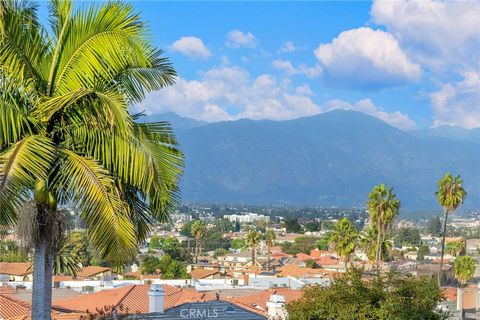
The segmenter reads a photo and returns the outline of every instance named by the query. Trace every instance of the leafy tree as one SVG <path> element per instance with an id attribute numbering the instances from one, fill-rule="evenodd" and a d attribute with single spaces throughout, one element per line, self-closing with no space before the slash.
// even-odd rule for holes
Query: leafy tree
<path id="1" fill-rule="evenodd" d="M 289 218 L 284 221 L 287 234 L 288 233 L 300 233 L 302 232 L 302 228 L 297 219 L 295 218 Z"/>
<path id="2" fill-rule="evenodd" d="M 160 261 L 157 257 L 149 255 L 144 258 L 141 266 L 141 270 L 142 274 L 150 274 L 148 275 L 154 274 L 158 274 L 157 270 L 160 268 Z"/>
<path id="3" fill-rule="evenodd" d="M 187 237 L 193 237 L 192 233 L 191 233 L 193 222 L 194 224 L 196 220 L 191 220 L 183 225 L 180 231 L 180 234 Z"/>
<path id="4" fill-rule="evenodd" d="M 368 196 L 368 208 L 371 222 L 376 225 L 377 229 L 376 252 L 376 264 L 379 265 L 382 258 L 381 244 L 384 239 L 387 230 L 391 222 L 398 214 L 400 206 L 400 201 L 398 200 L 393 192 L 393 188 L 387 188 L 384 183 L 375 186 Z"/>
<path id="5" fill-rule="evenodd" d="M 82 266 L 86 266 L 91 265 L 92 253 L 89 247 L 88 238 L 86 232 L 80 231 L 75 231 L 70 233 L 67 242 L 68 250 L 76 253 L 79 262 Z"/>
<path id="6" fill-rule="evenodd" d="M 437 310 L 437 305 L 442 299 L 442 292 L 435 281 L 427 277 L 414 277 L 389 274 L 385 276 L 377 274 L 372 280 L 364 281 L 360 271 L 352 268 L 349 272 L 336 278 L 330 286 L 312 286 L 306 287 L 303 296 L 298 300 L 288 303 L 286 308 L 291 320 L 303 320 L 336 319 L 348 320 L 367 319 L 374 319 L 383 320 L 396 319 L 400 320 L 447 319 L 446 315 Z"/>
<path id="7" fill-rule="evenodd" d="M 216 258 L 220 256 L 222 256 L 230 252 L 229 250 L 223 248 L 219 248 L 214 251 L 214 253 L 213 257 Z"/>
<path id="8" fill-rule="evenodd" d="M 265 238 L 267 249 L 267 270 L 270 270 L 271 268 L 270 264 L 271 252 L 271 248 L 274 244 L 274 241 L 276 237 L 275 232 L 271 229 L 267 229 L 265 234 Z"/>
<path id="9" fill-rule="evenodd" d="M 358 237 L 358 232 L 353 224 L 348 218 L 344 217 L 337 224 L 333 232 L 330 240 L 333 245 L 334 249 L 337 253 L 343 260 L 345 264 L 346 269 L 351 255 L 355 250 Z"/>
<path id="10" fill-rule="evenodd" d="M 448 215 L 453 213 L 463 202 L 467 194 L 463 187 L 463 182 L 459 175 L 453 177 L 451 173 L 446 173 L 437 183 L 438 190 L 435 194 L 439 203 L 442 207 L 444 211 L 444 220 L 442 240 L 441 255 L 441 259 L 439 269 L 439 282 L 440 280 L 440 276 L 443 269 L 443 261 L 445 250 L 445 243 L 447 223 L 448 219 Z"/>
<path id="11" fill-rule="evenodd" d="M 205 236 L 206 228 L 206 226 L 204 222 L 200 220 L 196 220 L 191 226 L 191 233 L 194 237 L 196 241 L 195 242 L 195 262 L 198 263 L 198 257 L 200 253 L 200 243 L 201 239 Z"/>
<path id="12" fill-rule="evenodd" d="M 234 249 L 243 249 L 245 246 L 245 241 L 242 239 L 233 239 L 231 242 L 231 248 Z"/>
<path id="13" fill-rule="evenodd" d="M 161 238 L 159 236 L 155 236 L 155 235 L 150 238 L 149 247 L 151 249 L 159 249 L 161 246 Z"/>
<path id="14" fill-rule="evenodd" d="M 79 259 L 77 252 L 70 250 L 69 246 L 68 237 L 64 236 L 57 244 L 56 253 L 53 268 L 53 275 L 69 275 L 75 278 L 77 273 L 81 270 Z"/>
<path id="15" fill-rule="evenodd" d="M 440 236 L 442 233 L 442 228 L 441 221 L 439 216 L 434 216 L 431 220 L 429 224 L 428 230 L 431 235 L 431 236 L 436 237 Z"/>
<path id="16" fill-rule="evenodd" d="M 308 259 L 306 262 L 306 266 L 307 268 L 311 268 L 313 269 L 318 268 L 318 264 L 312 259 Z"/>
<path id="17" fill-rule="evenodd" d="M 232 232 L 235 230 L 235 226 L 232 222 L 227 219 L 219 219 L 215 220 L 215 221 L 213 229 L 218 230 L 218 231 L 224 233 L 228 232 Z"/>
<path id="18" fill-rule="evenodd" d="M 321 250 L 328 250 L 329 246 L 329 241 L 330 243 L 329 239 L 321 239 L 316 242 L 316 247 Z"/>
<path id="19" fill-rule="evenodd" d="M 417 252 L 417 260 L 419 261 L 423 261 L 426 255 L 430 253 L 430 249 L 428 245 L 424 245 L 420 246 Z"/>
<path id="20" fill-rule="evenodd" d="M 421 239 L 419 231 L 417 228 L 413 228 L 406 227 L 408 228 L 400 228 L 400 229 L 396 231 L 395 242 L 395 244 L 399 247 L 406 244 L 409 245 L 415 246 L 419 246 L 421 243 Z"/>
<path id="21" fill-rule="evenodd" d="M 463 286 L 474 276 L 476 268 L 476 265 L 474 259 L 470 256 L 460 256 L 455 259 L 454 264 L 454 271 L 455 277 L 460 283 Z"/>
<path id="22" fill-rule="evenodd" d="M 148 124 L 134 123 L 138 117 L 129 113 L 129 106 L 142 100 L 146 92 L 157 90 L 173 83 L 175 71 L 160 50 L 153 47 L 148 39 L 145 25 L 134 11 L 131 4 L 112 2 L 80 8 L 67 1 L 52 1 L 50 5 L 50 31 L 40 24 L 35 7 L 30 2 L 0 1 L 0 8 L 0 165 L 0 223 L 12 224 L 16 221 L 18 209 L 33 195 L 37 209 L 34 227 L 35 248 L 32 302 L 32 319 L 49 319 L 51 314 L 51 282 L 56 242 L 60 235 L 56 228 L 56 205 L 74 205 L 82 212 L 81 217 L 88 230 L 88 238 L 98 249 L 102 256 L 116 265 L 121 265 L 136 247 L 137 243 L 143 241 L 154 219 L 166 220 L 177 199 L 178 181 L 184 161 L 170 128 L 166 123 Z"/>
<path id="23" fill-rule="evenodd" d="M 445 252 L 455 257 L 457 257 L 463 254 L 465 254 L 466 250 L 466 244 L 465 240 L 460 240 L 462 241 L 451 241 L 446 244 Z"/>
<path id="24" fill-rule="evenodd" d="M 312 250 L 316 248 L 319 240 L 319 238 L 315 237 L 304 236 L 300 237 L 297 237 L 293 243 L 286 243 L 282 244 L 282 251 L 286 253 L 295 255 L 301 252 L 304 253 L 309 254 Z"/>
<path id="25" fill-rule="evenodd" d="M 305 224 L 305 230 L 311 232 L 320 231 L 321 229 L 321 222 L 311 221 L 313 222 L 307 222 L 309 223 Z"/>
<path id="26" fill-rule="evenodd" d="M 165 266 L 164 273 L 162 270 L 161 278 L 164 279 L 189 279 L 190 277 L 184 264 L 181 262 L 177 260 L 171 260 L 171 262 Z"/>
<path id="27" fill-rule="evenodd" d="M 252 265 L 253 267 L 256 263 L 256 251 L 258 246 L 260 242 L 260 233 L 254 229 L 252 227 L 248 232 L 247 234 L 245 244 L 246 242 L 247 247 L 251 249 L 252 253 Z"/>

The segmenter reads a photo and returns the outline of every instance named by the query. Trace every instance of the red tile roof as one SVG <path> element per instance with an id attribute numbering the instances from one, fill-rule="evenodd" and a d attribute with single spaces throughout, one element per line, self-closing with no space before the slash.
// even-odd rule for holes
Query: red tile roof
<path id="1" fill-rule="evenodd" d="M 26 263 L 8 262 L 0 262 L 0 274 L 13 275 L 18 276 L 22 276 L 27 275 L 32 273 L 33 271 L 31 268 L 31 263 L 27 262 Z"/>
<path id="2" fill-rule="evenodd" d="M 85 312 L 89 311 L 94 313 L 97 309 L 101 309 L 107 306 L 112 306 L 116 307 L 121 306 L 131 314 L 138 313 L 148 313 L 148 291 L 151 285 L 130 285 L 124 287 L 87 294 L 71 298 L 54 301 L 53 305 L 56 310 L 81 312 Z M 165 310 L 187 302 L 198 302 L 215 300 L 215 294 L 208 294 L 191 291 L 167 285 L 164 285 L 166 295 L 165 300 Z"/>
<path id="3" fill-rule="evenodd" d="M 215 275 L 219 273 L 219 270 L 217 269 L 212 270 L 206 269 L 195 269 L 191 271 L 190 274 L 193 279 L 202 279 Z"/>
<path id="4" fill-rule="evenodd" d="M 31 310 L 29 304 L 25 302 L 21 301 L 2 295 L 0 295 L 0 319 L 10 319 L 18 317 L 30 315 Z"/>
<path id="5" fill-rule="evenodd" d="M 91 277 L 104 272 L 111 271 L 111 269 L 107 267 L 93 266 L 86 266 L 88 267 L 84 267 L 81 271 L 77 273 L 77 277 L 80 278 L 86 278 Z"/>

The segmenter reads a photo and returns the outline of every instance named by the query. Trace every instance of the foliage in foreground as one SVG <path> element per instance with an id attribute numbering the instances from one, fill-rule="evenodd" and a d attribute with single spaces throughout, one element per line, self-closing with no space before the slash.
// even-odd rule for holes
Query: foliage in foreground
<path id="1" fill-rule="evenodd" d="M 414 277 L 395 274 L 389 274 L 385 276 L 378 275 L 367 281 L 362 279 L 360 270 L 352 269 L 347 273 L 335 279 L 331 285 L 327 287 L 315 286 L 306 288 L 304 296 L 299 300 L 291 302 L 287 306 L 290 320 L 325 320 L 392 319 L 404 320 L 425 319 L 447 319 L 446 315 L 436 310 L 437 305 L 442 299 L 442 294 L 437 282 L 433 279 L 425 277 Z"/>

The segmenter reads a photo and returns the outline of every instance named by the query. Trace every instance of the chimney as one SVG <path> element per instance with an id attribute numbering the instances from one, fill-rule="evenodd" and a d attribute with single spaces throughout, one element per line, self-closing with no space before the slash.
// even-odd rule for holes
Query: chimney
<path id="1" fill-rule="evenodd" d="M 152 284 L 148 292 L 149 302 L 149 313 L 164 313 L 165 291 L 163 285 L 159 284 Z"/>
<path id="2" fill-rule="evenodd" d="M 287 319 L 287 313 L 285 309 L 285 298 L 283 295 L 275 294 L 270 296 L 270 299 L 266 302 L 267 308 L 268 319 L 280 319 L 284 320 Z"/>

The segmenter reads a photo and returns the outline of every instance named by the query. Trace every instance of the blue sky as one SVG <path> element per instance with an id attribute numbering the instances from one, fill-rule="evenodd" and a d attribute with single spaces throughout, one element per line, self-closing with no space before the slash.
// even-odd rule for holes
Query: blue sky
<path id="1" fill-rule="evenodd" d="M 480 74 L 479 69 L 480 27 L 480 1 L 447 2 L 426 0 L 336 2 L 172 2 L 136 1 L 131 3 L 150 27 L 152 39 L 171 59 L 179 75 L 175 86 L 150 95 L 134 109 L 154 113 L 172 111 L 184 116 L 207 121 L 233 120 L 241 118 L 283 120 L 316 114 L 336 108 L 357 110 L 377 117 L 399 128 L 407 130 L 442 125 L 458 125 L 470 128 L 480 126 Z"/>

